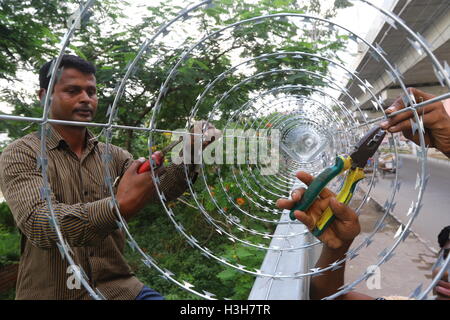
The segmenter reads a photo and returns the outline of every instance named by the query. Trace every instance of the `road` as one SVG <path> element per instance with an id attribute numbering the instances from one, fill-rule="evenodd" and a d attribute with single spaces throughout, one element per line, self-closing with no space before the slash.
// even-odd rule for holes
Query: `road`
<path id="1" fill-rule="evenodd" d="M 380 276 L 379 283 L 376 281 L 364 281 L 358 284 L 354 289 L 358 292 L 363 293 L 373 297 L 379 297 L 395 295 L 404 296 L 409 296 L 421 283 L 425 289 L 431 283 L 431 269 L 436 260 L 436 255 L 422 242 L 414 235 L 414 234 L 410 234 L 405 241 L 396 247 L 393 258 L 381 266 L 378 275 Z M 346 283 L 351 283 L 360 277 L 366 271 L 368 267 L 379 263 L 380 258 L 379 254 L 386 248 L 391 248 L 395 241 L 394 236 L 399 227 L 399 223 L 393 218 L 388 216 L 384 221 L 386 225 L 382 230 L 377 232 L 372 239 L 373 243 L 359 251 L 358 255 L 355 259 L 348 262 L 345 272 Z M 380 206 L 373 200 L 372 200 L 364 206 L 360 213 L 361 233 L 355 240 L 352 245 L 351 249 L 359 247 L 361 243 L 373 230 L 384 214 Z M 352 201 L 352 206 L 358 207 L 363 197 L 363 193 L 356 193 Z M 375 286 L 371 286 L 374 282 L 378 284 Z"/>
<path id="2" fill-rule="evenodd" d="M 422 201 L 423 206 L 419 215 L 414 222 L 411 229 L 430 247 L 436 250 L 438 249 L 437 236 L 441 229 L 446 226 L 450 225 L 450 164 L 446 164 L 433 161 L 428 162 L 430 178 L 424 195 Z M 398 219 L 405 224 L 409 219 L 407 213 L 412 201 L 417 200 L 418 190 L 415 190 L 416 180 L 419 166 L 416 160 L 410 157 L 400 156 L 401 164 L 399 171 L 399 178 L 402 184 L 400 189 L 395 198 L 396 206 L 393 212 L 394 217 Z M 391 192 L 391 183 L 395 178 L 395 174 L 388 174 L 384 177 L 378 175 L 379 179 L 374 189 L 371 191 L 370 196 L 380 204 L 384 205 L 389 193 Z M 360 184 L 364 188 L 366 184 Z"/>

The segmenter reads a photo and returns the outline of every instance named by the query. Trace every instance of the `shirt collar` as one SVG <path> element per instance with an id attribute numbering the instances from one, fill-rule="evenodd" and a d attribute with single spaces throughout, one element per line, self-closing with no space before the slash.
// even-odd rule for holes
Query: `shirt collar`
<path id="1" fill-rule="evenodd" d="M 49 133 L 47 137 L 47 146 L 49 150 L 55 149 L 59 147 L 67 147 L 68 145 L 64 138 L 63 138 L 57 130 L 50 125 L 49 128 Z M 86 147 L 89 151 L 93 148 L 98 144 L 98 140 L 97 139 L 89 129 L 86 129 Z"/>

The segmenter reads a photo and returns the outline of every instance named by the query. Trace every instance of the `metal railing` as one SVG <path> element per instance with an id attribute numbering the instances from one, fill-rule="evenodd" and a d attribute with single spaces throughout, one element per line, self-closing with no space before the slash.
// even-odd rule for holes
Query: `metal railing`
<path id="1" fill-rule="evenodd" d="M 286 250 L 277 251 L 273 250 L 268 251 L 260 268 L 263 273 L 277 275 L 283 274 L 308 273 L 315 265 L 320 253 L 321 245 L 317 245 L 309 247 L 290 251 Z M 277 279 L 265 277 L 256 277 L 253 287 L 248 298 L 250 300 L 309 300 L 310 277 L 281 279 Z M 284 210 L 274 234 L 270 247 L 278 247 L 281 249 L 286 249 L 292 247 L 301 247 L 316 241 L 312 234 L 308 232 L 306 226 L 300 223 L 295 223 L 287 224 L 286 222 L 290 221 L 289 214 L 289 210 Z M 287 234 L 298 234 L 297 236 L 286 238 Z M 295 185 L 292 190 L 300 186 Z"/>

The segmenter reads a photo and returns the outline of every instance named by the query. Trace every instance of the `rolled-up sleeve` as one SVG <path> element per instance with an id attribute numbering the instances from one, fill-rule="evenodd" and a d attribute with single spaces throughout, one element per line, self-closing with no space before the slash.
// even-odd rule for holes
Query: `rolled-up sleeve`
<path id="1" fill-rule="evenodd" d="M 174 200 L 183 194 L 188 188 L 188 182 L 185 171 L 184 164 L 170 164 L 166 169 L 165 173 L 160 177 L 160 189 L 164 195 L 167 201 Z M 188 171 L 188 177 L 191 183 L 194 183 L 197 177 L 197 175 L 192 164 L 187 167 Z"/>

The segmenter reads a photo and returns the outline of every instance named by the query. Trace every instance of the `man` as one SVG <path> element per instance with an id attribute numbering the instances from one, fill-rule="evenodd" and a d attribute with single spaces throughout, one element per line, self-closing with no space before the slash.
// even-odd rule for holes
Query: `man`
<path id="1" fill-rule="evenodd" d="M 47 139 L 48 167 L 48 178 L 51 188 L 52 206 L 63 235 L 73 251 L 74 262 L 87 274 L 91 286 L 96 288 L 108 299 L 162 299 L 161 295 L 143 285 L 133 274 L 123 256 L 125 234 L 118 228 L 116 212 L 113 208 L 109 192 L 104 182 L 105 165 L 109 167 L 112 178 L 121 177 L 115 196 L 123 219 L 129 220 L 150 201 L 158 201 L 150 171 L 138 175 L 137 170 L 144 160 L 133 160 L 129 153 L 116 146 L 110 146 L 111 161 L 103 163 L 106 145 L 98 141 L 86 127 L 52 124 Z M 73 271 L 62 257 L 57 246 L 57 236 L 48 219 L 49 211 L 46 201 L 41 197 L 40 190 L 43 185 L 43 178 L 37 166 L 37 160 L 40 155 L 40 133 L 33 133 L 13 142 L 4 150 L 0 159 L 0 186 L 22 234 L 22 252 L 16 289 L 16 299 L 91 299 L 84 287 L 69 285 L 68 279 Z M 64 55 L 60 65 L 60 74 L 52 92 L 48 93 L 50 61 L 40 69 L 40 88 L 38 95 L 42 102 L 47 93 L 52 95 L 50 118 L 60 120 L 89 122 L 93 120 L 98 102 L 96 85 L 95 68 L 92 64 L 76 56 Z M 161 188 L 168 200 L 177 198 L 187 187 L 183 165 L 170 165 L 160 177 Z M 189 173 L 191 179 L 195 179 L 196 174 L 190 164 Z"/>
<path id="2" fill-rule="evenodd" d="M 336 195 L 326 188 L 320 193 L 318 198 L 306 212 L 295 210 L 295 217 L 307 226 L 312 231 L 316 223 L 327 207 L 331 207 L 336 218 L 334 222 L 329 226 L 319 238 L 324 243 L 320 257 L 316 265 L 317 268 L 324 268 L 335 262 L 344 258 L 354 239 L 360 232 L 360 226 L 357 215 L 352 209 L 336 200 Z M 418 112 L 422 116 L 425 129 L 425 141 L 429 147 L 435 147 L 450 158 L 450 101 L 437 102 L 421 108 Z M 335 271 L 328 271 L 316 277 L 312 277 L 310 287 L 310 299 L 321 299 L 337 292 L 344 283 L 345 263 L 342 268 Z M 413 112 L 405 112 L 391 118 L 380 125 L 383 129 L 393 133 L 402 132 L 404 136 L 419 145 L 419 133 L 413 134 L 411 120 L 413 116 Z M 287 199 L 278 199 L 277 206 L 281 209 L 291 209 L 301 198 L 306 189 L 301 188 L 294 191 L 291 196 L 291 200 Z M 356 292 L 350 292 L 340 296 L 339 299 L 352 300 L 371 300 L 375 298 Z M 408 92 L 414 96 L 417 101 L 431 100 L 434 96 L 413 88 L 409 88 Z M 404 108 L 403 100 L 399 97 L 385 113 L 390 114 Z M 315 178 L 304 172 L 300 172 L 295 176 L 308 186 Z M 435 289 L 444 292 L 450 292 L 450 285 L 447 278 L 447 282 L 441 281 Z"/>

